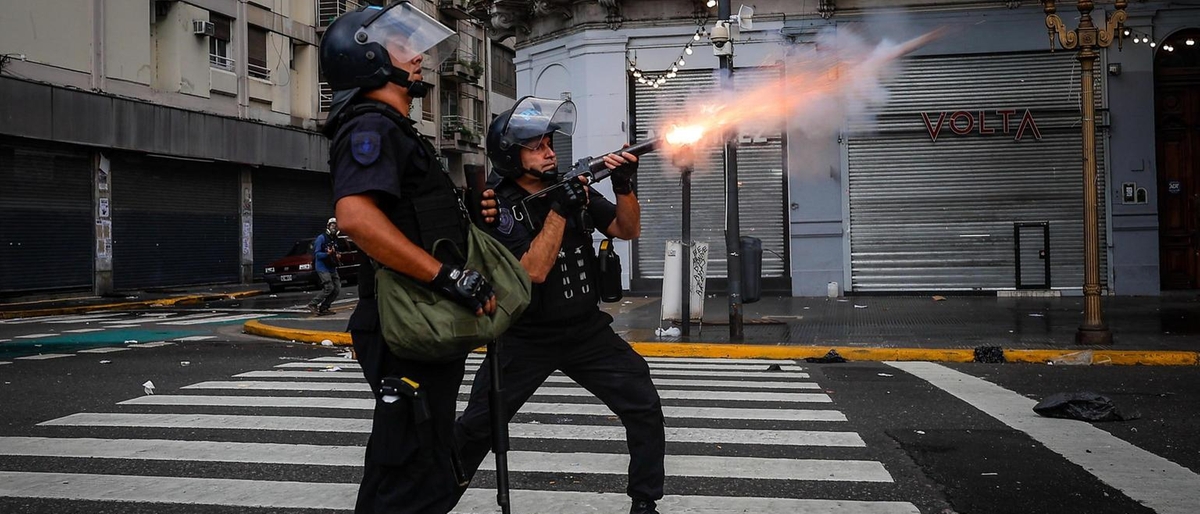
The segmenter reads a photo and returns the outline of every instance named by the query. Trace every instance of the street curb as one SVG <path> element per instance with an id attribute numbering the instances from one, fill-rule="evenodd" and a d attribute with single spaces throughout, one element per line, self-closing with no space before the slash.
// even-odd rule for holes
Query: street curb
<path id="1" fill-rule="evenodd" d="M 150 300 L 92 305 L 84 305 L 13 311 L 0 311 L 0 319 L 6 319 L 41 316 L 76 314 L 99 311 L 125 310 L 143 307 L 167 307 L 218 300 L 244 298 L 264 294 L 266 291 L 253 290 L 230 293 L 188 295 Z"/>
<path id="2" fill-rule="evenodd" d="M 335 332 L 288 328 L 269 325 L 257 320 L 250 320 L 243 324 L 243 333 L 277 339 L 288 340 L 295 342 L 300 342 L 320 344 L 325 340 L 329 340 L 336 346 L 349 346 L 352 344 L 349 332 Z"/>
<path id="3" fill-rule="evenodd" d="M 645 357 L 757 358 L 765 359 L 798 360 L 823 357 L 831 350 L 836 350 L 839 355 L 849 361 L 906 361 L 975 362 L 975 349 L 949 349 L 819 346 L 790 346 L 714 343 L 682 343 L 630 342 L 635 351 Z M 1118 365 L 1193 366 L 1200 365 L 1200 352 L 1178 351 L 1149 351 L 1092 349 L 1092 363 Z M 328 338 L 334 345 L 343 346 L 352 344 L 349 333 L 275 327 L 252 319 L 243 325 L 244 333 L 298 342 L 319 343 Z M 1076 355 L 1082 350 L 1066 349 L 1007 349 L 1002 351 L 1006 362 L 1047 364 L 1054 359 Z"/>

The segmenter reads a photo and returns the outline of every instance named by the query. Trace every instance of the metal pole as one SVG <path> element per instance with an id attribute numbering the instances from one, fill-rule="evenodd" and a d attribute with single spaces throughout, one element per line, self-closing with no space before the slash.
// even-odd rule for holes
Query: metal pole
<path id="1" fill-rule="evenodd" d="M 502 367 L 500 363 L 500 342 L 494 338 L 487 345 L 487 355 L 490 362 L 491 382 L 489 392 L 489 408 L 492 426 L 492 450 L 495 457 L 496 476 L 497 502 L 501 509 L 502 514 L 509 514 L 511 510 L 510 494 L 507 457 L 509 438 L 501 380 Z"/>
<path id="2" fill-rule="evenodd" d="M 1093 24 L 1091 13 L 1095 3 L 1090 0 L 1077 0 L 1077 8 L 1080 14 L 1079 25 L 1074 31 L 1067 30 L 1061 18 L 1056 13 L 1055 0 L 1042 0 L 1052 51 L 1055 39 L 1066 49 L 1079 51 L 1077 58 L 1081 65 L 1082 163 L 1084 206 L 1084 318 L 1076 334 L 1075 343 L 1085 345 L 1106 345 L 1112 343 L 1112 334 L 1102 317 L 1099 254 L 1097 171 L 1095 159 L 1095 118 L 1094 67 L 1098 57 L 1097 48 L 1109 47 L 1115 40 L 1120 48 L 1124 21 L 1127 19 L 1126 0 L 1116 0 L 1114 12 L 1106 22 L 1103 30 Z"/>
<path id="3" fill-rule="evenodd" d="M 690 335 L 690 317 L 691 251 L 692 244 L 690 235 L 691 231 L 691 176 L 694 168 L 690 166 L 683 168 L 681 177 L 682 185 L 682 228 L 681 249 L 683 253 L 681 261 L 682 292 L 681 307 L 682 316 L 681 333 L 684 337 Z"/>
<path id="4" fill-rule="evenodd" d="M 1112 344 L 1112 334 L 1103 320 L 1100 294 L 1099 263 L 1098 209 L 1094 106 L 1094 67 L 1098 53 L 1089 45 L 1085 45 L 1080 52 L 1082 100 L 1084 200 L 1084 260 L 1085 276 L 1083 290 L 1085 297 L 1084 319 L 1076 334 L 1076 344 L 1095 345 Z M 1080 29 L 1091 25 L 1090 14 L 1083 12 L 1084 1 L 1079 3 L 1082 15 Z"/>
<path id="5" fill-rule="evenodd" d="M 727 204 L 726 209 L 726 233 L 727 267 L 729 298 L 729 333 L 731 342 L 742 341 L 744 337 L 742 310 L 742 287 L 741 282 L 742 266 L 740 252 L 740 229 L 738 191 L 737 156 L 737 131 L 731 128 L 727 135 L 724 154 Z M 731 54 L 719 56 L 721 73 L 722 89 L 728 92 L 733 92 L 733 59 L 732 50 L 734 43 L 732 39 L 726 44 L 730 45 Z M 730 0 L 719 0 L 717 23 L 728 22 L 731 15 Z"/>

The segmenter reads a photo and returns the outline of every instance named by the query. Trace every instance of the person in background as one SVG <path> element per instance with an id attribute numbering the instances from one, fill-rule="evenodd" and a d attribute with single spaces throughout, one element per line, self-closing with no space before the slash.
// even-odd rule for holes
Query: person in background
<path id="1" fill-rule="evenodd" d="M 308 304 L 308 309 L 319 316 L 331 313 L 330 307 L 340 294 L 341 288 L 341 280 L 338 270 L 340 260 L 338 252 L 339 232 L 336 217 L 330 217 L 327 222 L 326 230 L 315 238 L 313 246 L 314 256 L 314 267 L 319 277 L 322 289 Z"/>

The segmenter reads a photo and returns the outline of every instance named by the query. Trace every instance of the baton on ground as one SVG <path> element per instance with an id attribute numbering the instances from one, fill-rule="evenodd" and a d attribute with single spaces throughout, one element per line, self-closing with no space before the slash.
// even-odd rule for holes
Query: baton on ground
<path id="1" fill-rule="evenodd" d="M 503 514 L 510 514 L 510 504 L 508 474 L 507 454 L 509 441 L 507 426 L 507 418 L 505 414 L 501 382 L 501 367 L 499 355 L 499 340 L 493 339 L 487 345 L 487 356 L 490 363 L 491 381 L 489 392 L 489 409 L 492 425 L 492 450 L 495 457 L 497 497 L 497 502 Z"/>

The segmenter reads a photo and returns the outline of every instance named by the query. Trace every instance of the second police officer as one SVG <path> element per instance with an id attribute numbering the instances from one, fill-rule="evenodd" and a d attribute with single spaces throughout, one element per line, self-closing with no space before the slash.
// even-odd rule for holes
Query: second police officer
<path id="1" fill-rule="evenodd" d="M 435 239 L 451 239 L 464 249 L 468 222 L 451 180 L 441 167 L 431 144 L 419 134 L 409 116 L 411 100 L 424 97 L 433 86 L 421 80 L 423 53 L 440 62 L 456 44 L 456 33 L 405 1 L 383 7 L 367 7 L 341 16 L 325 31 L 320 48 L 321 70 L 335 94 L 325 134 L 331 139 L 330 159 L 336 215 L 342 227 L 373 261 L 424 284 L 480 316 L 494 313 L 496 303 L 488 282 L 477 272 L 434 257 L 429 249 Z M 360 281 L 360 301 L 347 326 L 364 375 L 376 397 L 372 431 L 366 449 L 365 467 L 355 509 L 359 513 L 439 514 L 448 512 L 457 500 L 456 489 L 464 477 L 457 465 L 452 436 L 456 398 L 463 379 L 465 357 L 438 364 L 396 357 L 382 337 L 373 279 Z"/>
<path id="2" fill-rule="evenodd" d="M 511 418 L 553 372 L 560 371 L 597 396 L 619 417 L 626 429 L 630 459 L 627 493 L 632 499 L 631 514 L 656 514 L 655 502 L 663 496 L 665 439 L 661 402 L 650 375 L 648 364 L 611 327 L 612 317 L 600 309 L 596 285 L 597 257 L 593 248 L 593 230 L 598 229 L 607 236 L 630 240 L 640 235 L 640 207 L 630 185 L 637 166 L 637 157 L 626 152 L 605 155 L 605 164 L 611 171 L 616 204 L 589 190 L 583 181 L 572 180 L 529 208 L 535 230 L 514 216 L 512 208 L 519 200 L 561 180 L 552 141 L 555 133 L 571 136 L 575 122 L 575 105 L 569 101 L 524 97 L 490 124 L 486 144 L 488 156 L 501 180 L 494 188 L 500 210 L 489 232 L 518 256 L 533 282 L 533 300 L 521 318 L 500 338 L 504 410 Z M 491 447 L 488 396 L 491 372 L 490 353 L 476 374 L 469 403 L 454 427 L 468 475 L 475 473 Z"/>

